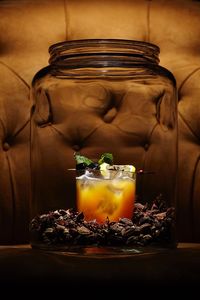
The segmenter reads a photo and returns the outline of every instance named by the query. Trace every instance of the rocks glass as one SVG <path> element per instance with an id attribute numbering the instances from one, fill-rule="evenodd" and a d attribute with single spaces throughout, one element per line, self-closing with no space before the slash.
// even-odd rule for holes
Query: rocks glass
<path id="1" fill-rule="evenodd" d="M 131 219 L 133 215 L 134 204 L 135 198 L 136 181 L 135 173 L 121 169 L 120 167 L 114 170 L 107 170 L 103 172 L 99 170 L 87 169 L 83 175 L 76 177 L 77 191 L 77 205 L 78 211 L 83 212 L 86 220 L 95 220 L 100 223 L 103 223 L 107 221 L 119 221 L 120 218 L 127 218 Z"/>

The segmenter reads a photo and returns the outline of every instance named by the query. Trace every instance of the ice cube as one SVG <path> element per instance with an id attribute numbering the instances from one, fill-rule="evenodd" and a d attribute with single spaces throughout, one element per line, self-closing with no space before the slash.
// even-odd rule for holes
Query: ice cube
<path id="1" fill-rule="evenodd" d="M 113 182 L 107 186 L 108 190 L 112 192 L 113 193 L 118 196 L 122 194 L 123 192 L 123 188 L 121 188 L 119 187 L 117 182 Z"/>

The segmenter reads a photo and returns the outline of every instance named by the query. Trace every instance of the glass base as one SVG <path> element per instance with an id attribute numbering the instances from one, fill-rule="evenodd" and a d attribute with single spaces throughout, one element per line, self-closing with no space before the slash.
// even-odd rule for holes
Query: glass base
<path id="1" fill-rule="evenodd" d="M 73 245 L 69 246 L 65 245 L 53 245 L 41 244 L 37 243 L 35 244 L 31 244 L 32 249 L 35 250 L 39 250 L 56 254 L 63 255 L 79 256 L 102 257 L 116 256 L 120 257 L 124 256 L 143 255 L 152 255 L 157 254 L 163 252 L 169 251 L 170 248 L 152 247 L 129 246 L 99 246 L 91 245 L 93 246 Z"/>

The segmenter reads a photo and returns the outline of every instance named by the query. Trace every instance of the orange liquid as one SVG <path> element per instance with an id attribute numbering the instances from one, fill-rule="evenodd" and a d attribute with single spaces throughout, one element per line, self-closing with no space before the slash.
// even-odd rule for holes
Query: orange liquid
<path id="1" fill-rule="evenodd" d="M 105 179 L 97 179 L 99 180 L 90 179 L 88 184 L 84 179 L 77 179 L 77 203 L 78 211 L 84 213 L 85 219 L 87 221 L 96 219 L 97 222 L 101 223 L 105 222 L 107 218 L 111 221 L 117 221 L 121 218 L 125 217 L 128 218 L 132 218 L 135 196 L 135 180 L 129 179 L 117 179 L 113 180 Z"/>

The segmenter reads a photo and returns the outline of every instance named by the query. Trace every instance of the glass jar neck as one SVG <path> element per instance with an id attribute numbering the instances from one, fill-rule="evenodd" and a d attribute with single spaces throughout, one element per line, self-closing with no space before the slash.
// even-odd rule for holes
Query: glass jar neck
<path id="1" fill-rule="evenodd" d="M 160 51 L 159 47 L 153 44 L 141 41 L 117 39 L 87 39 L 85 40 L 76 40 L 61 42 L 53 45 L 49 47 L 50 58 L 49 61 L 49 65 L 38 72 L 33 79 L 32 84 L 40 78 L 48 74 L 57 78 L 74 79 L 109 79 L 107 78 L 118 80 L 134 78 L 134 79 L 147 78 L 160 75 L 168 78 L 176 84 L 173 74 L 168 70 L 159 65 L 159 55 Z"/>
<path id="2" fill-rule="evenodd" d="M 81 40 L 67 41 L 55 44 L 50 46 L 49 50 L 50 56 L 49 63 L 51 67 L 58 68 L 73 69 L 88 68 L 92 68 L 121 67 L 130 68 L 142 64 L 148 64 L 159 65 L 159 56 L 160 50 L 158 46 L 146 42 L 130 40 L 112 39 L 92 39 L 90 40 Z"/>

